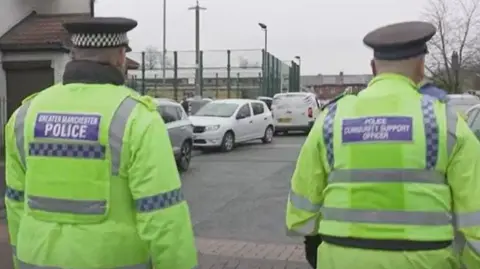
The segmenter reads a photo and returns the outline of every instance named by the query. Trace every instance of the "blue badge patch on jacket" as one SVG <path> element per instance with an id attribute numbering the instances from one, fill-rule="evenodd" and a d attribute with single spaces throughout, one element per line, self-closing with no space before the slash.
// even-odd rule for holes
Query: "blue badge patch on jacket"
<path id="1" fill-rule="evenodd" d="M 342 122 L 342 143 L 370 142 L 375 141 L 412 141 L 413 134 L 412 129 L 413 119 L 410 117 L 390 116 L 392 117 L 368 117 L 349 119 L 344 119 Z"/>
<path id="2" fill-rule="evenodd" d="M 98 141 L 99 137 L 99 129 L 101 116 L 92 114 L 70 114 L 48 113 L 38 113 L 35 124 L 34 135 L 37 138 L 50 138 L 65 139 L 89 141 Z"/>

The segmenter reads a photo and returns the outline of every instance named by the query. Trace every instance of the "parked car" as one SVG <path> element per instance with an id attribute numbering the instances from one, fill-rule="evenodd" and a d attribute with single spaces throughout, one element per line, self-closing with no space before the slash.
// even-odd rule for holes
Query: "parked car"
<path id="1" fill-rule="evenodd" d="M 278 133 L 282 132 L 286 133 L 289 131 L 303 131 L 308 133 L 312 127 L 314 123 L 320 107 L 315 94 L 304 92 L 296 92 L 292 93 L 281 93 L 277 94 L 273 97 L 272 110 L 275 122 L 275 131 Z"/>
<path id="2" fill-rule="evenodd" d="M 235 144 L 251 140 L 260 139 L 265 143 L 271 143 L 273 138 L 274 128 L 272 114 L 264 102 L 256 100 L 240 99 L 226 99 L 224 100 L 215 100 L 205 105 L 193 115 L 190 119 L 194 127 L 194 147 L 202 149 L 214 148 L 218 148 L 225 152 L 231 151 L 234 148 Z"/>
<path id="3" fill-rule="evenodd" d="M 450 108 L 451 106 L 455 112 L 459 113 L 463 116 L 466 116 L 469 110 L 476 105 L 480 104 L 480 98 L 474 95 L 468 94 L 449 94 L 447 97 L 447 102 Z"/>
<path id="4" fill-rule="evenodd" d="M 193 142 L 193 126 L 181 105 L 174 101 L 169 99 L 156 99 L 157 109 L 164 121 L 167 127 L 175 158 L 179 171 L 184 172 L 188 170 L 190 163 L 192 154 Z"/>
<path id="5" fill-rule="evenodd" d="M 257 99 L 258 100 L 262 101 L 266 103 L 268 108 L 269 108 L 270 111 L 271 109 L 271 107 L 273 102 L 273 98 L 264 96 L 261 96 L 257 97 Z"/>

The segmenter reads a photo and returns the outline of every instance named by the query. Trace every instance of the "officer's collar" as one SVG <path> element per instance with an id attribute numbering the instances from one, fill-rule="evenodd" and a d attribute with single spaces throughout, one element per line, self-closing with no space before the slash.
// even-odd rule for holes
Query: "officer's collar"
<path id="1" fill-rule="evenodd" d="M 116 68 L 112 66 L 105 64 L 95 62 L 91 61 L 75 60 L 67 63 L 63 76 L 63 84 L 81 83 L 88 84 L 103 84 L 124 85 L 125 81 L 124 75 Z"/>
<path id="2" fill-rule="evenodd" d="M 411 79 L 405 76 L 397 74 L 391 73 L 384 73 L 376 76 L 370 81 L 368 87 L 372 86 L 372 85 L 381 81 L 388 80 L 395 80 L 408 84 L 414 88 L 415 89 L 419 88 L 418 87 Z"/>

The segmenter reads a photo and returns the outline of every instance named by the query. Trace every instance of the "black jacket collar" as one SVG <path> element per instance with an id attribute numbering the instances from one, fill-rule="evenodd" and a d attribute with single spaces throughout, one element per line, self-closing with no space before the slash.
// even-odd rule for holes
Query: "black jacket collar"
<path id="1" fill-rule="evenodd" d="M 125 81 L 124 75 L 116 68 L 110 65 L 106 64 L 99 63 L 91 61 L 78 60 L 74 60 L 67 63 L 63 76 L 63 84 L 81 83 L 88 84 L 103 84 L 124 85 Z"/>

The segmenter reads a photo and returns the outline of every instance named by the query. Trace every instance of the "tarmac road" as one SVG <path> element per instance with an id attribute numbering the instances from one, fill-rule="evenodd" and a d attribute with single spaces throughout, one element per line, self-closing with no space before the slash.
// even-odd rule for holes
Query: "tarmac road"
<path id="1" fill-rule="evenodd" d="M 294 136 L 277 136 L 272 144 L 264 145 L 259 142 L 254 142 L 240 146 L 230 153 L 220 153 L 216 152 L 203 154 L 194 157 L 189 171 L 182 175 L 184 194 L 189 203 L 199 251 L 200 269 L 244 269 L 248 268 L 265 269 L 283 268 L 294 269 L 305 269 L 309 268 L 305 261 L 300 238 L 294 239 L 285 236 L 284 216 L 285 204 L 289 188 L 289 183 L 300 148 L 306 136 L 301 135 Z M 0 223 L 0 268 L 11 268 L 10 253 L 5 226 Z"/>
<path id="2" fill-rule="evenodd" d="M 275 137 L 274 143 L 266 145 L 256 142 L 240 146 L 230 153 L 209 153 L 198 156 L 193 160 L 190 171 L 183 175 L 184 193 L 189 203 L 195 230 L 199 242 L 200 262 L 202 268 L 309 268 L 305 262 L 301 238 L 293 239 L 285 236 L 285 208 L 289 187 L 289 183 L 301 145 L 305 139 L 304 135 Z M 202 240 L 208 240 L 213 245 L 225 245 L 214 251 L 203 245 Z"/>

